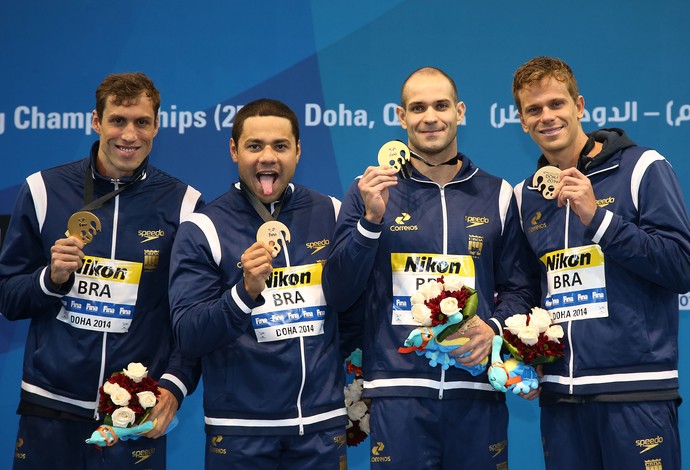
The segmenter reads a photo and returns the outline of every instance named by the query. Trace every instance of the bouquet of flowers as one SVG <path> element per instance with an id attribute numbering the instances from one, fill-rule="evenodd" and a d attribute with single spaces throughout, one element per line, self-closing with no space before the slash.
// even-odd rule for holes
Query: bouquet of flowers
<path id="1" fill-rule="evenodd" d="M 361 363 L 361 351 L 358 347 L 346 360 L 346 370 L 348 374 L 354 374 L 354 378 L 350 384 L 345 386 L 345 401 L 348 417 L 348 424 L 346 428 L 346 441 L 348 446 L 356 446 L 367 438 L 370 432 L 369 421 L 370 416 L 369 411 L 369 405 L 367 401 L 362 400 L 363 382 Z"/>
<path id="2" fill-rule="evenodd" d="M 529 314 L 515 314 L 505 320 L 506 329 L 503 335 L 504 345 L 515 359 L 529 365 L 535 365 L 553 362 L 564 355 L 564 344 L 560 342 L 564 335 L 564 331 L 560 325 L 553 325 L 550 314 L 545 309 L 534 307 Z"/>
<path id="3" fill-rule="evenodd" d="M 121 372 L 114 373 L 100 388 L 99 412 L 105 414 L 104 425 L 99 427 L 86 442 L 101 446 L 110 446 L 116 443 L 118 439 L 136 438 L 140 434 L 150 431 L 154 426 L 154 422 L 146 421 L 151 410 L 156 404 L 160 395 L 157 382 L 149 377 L 146 367 L 139 363 L 131 363 Z"/>
<path id="4" fill-rule="evenodd" d="M 508 318 L 505 323 L 506 327 L 503 336 L 495 336 L 492 342 L 492 362 L 488 372 L 489 381 L 496 390 L 504 392 L 511 390 L 514 394 L 527 393 L 538 388 L 538 375 L 533 366 L 541 364 L 554 362 L 564 355 L 564 344 L 560 343 L 564 333 L 561 325 L 551 325 L 552 320 L 549 313 L 543 309 L 534 307 L 529 314 L 516 314 Z M 503 360 L 500 353 L 503 346 L 510 352 L 510 356 Z"/>
<path id="5" fill-rule="evenodd" d="M 454 340 L 447 340 L 448 336 L 458 331 L 463 331 L 473 325 L 478 304 L 478 300 L 476 291 L 464 285 L 458 275 L 449 275 L 423 284 L 410 298 L 412 317 L 419 326 L 410 333 L 405 341 L 405 346 L 398 349 L 399 353 L 409 353 L 414 351 L 419 355 L 429 359 L 429 364 L 433 367 L 440 364 L 443 369 L 448 369 L 451 365 L 465 369 L 475 375 L 484 371 L 486 362 L 470 368 L 464 366 L 457 362 L 449 353 L 466 342 L 467 338 L 458 338 Z"/>

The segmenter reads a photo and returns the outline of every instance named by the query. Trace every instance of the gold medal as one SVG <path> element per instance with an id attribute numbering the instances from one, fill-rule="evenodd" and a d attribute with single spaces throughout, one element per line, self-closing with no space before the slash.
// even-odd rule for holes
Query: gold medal
<path id="1" fill-rule="evenodd" d="M 279 242 L 282 241 L 283 246 L 291 241 L 289 229 L 281 222 L 273 220 L 266 222 L 259 227 L 256 237 L 257 241 L 266 243 L 271 249 L 274 257 L 280 252 L 282 248 Z"/>
<path id="2" fill-rule="evenodd" d="M 554 166 L 544 166 L 537 171 L 534 175 L 532 183 L 533 187 L 537 188 L 545 199 L 553 199 L 556 197 L 555 192 L 559 185 L 559 177 L 561 170 Z"/>
<path id="3" fill-rule="evenodd" d="M 96 215 L 88 211 L 80 211 L 73 214 L 68 221 L 68 228 L 67 232 L 68 236 L 74 236 L 81 239 L 85 245 L 91 242 L 96 234 L 101 231 L 101 223 Z"/>
<path id="4" fill-rule="evenodd" d="M 390 141 L 384 144 L 380 149 L 378 153 L 378 162 L 380 166 L 386 165 L 394 168 L 399 171 L 410 161 L 410 151 L 408 147 L 405 143 L 396 140 L 394 141 Z"/>

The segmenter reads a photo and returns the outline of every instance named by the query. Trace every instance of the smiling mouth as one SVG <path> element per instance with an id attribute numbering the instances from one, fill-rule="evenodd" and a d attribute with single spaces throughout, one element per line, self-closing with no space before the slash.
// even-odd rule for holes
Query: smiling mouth
<path id="1" fill-rule="evenodd" d="M 556 127 L 545 129 L 538 131 L 543 135 L 549 136 L 557 133 L 563 129 L 563 126 L 559 126 L 561 127 Z"/>
<path id="2" fill-rule="evenodd" d="M 273 193 L 273 185 L 278 178 L 278 174 L 274 172 L 262 172 L 257 174 L 257 178 L 261 186 L 262 190 L 264 196 L 271 196 Z"/>
<path id="3" fill-rule="evenodd" d="M 116 148 L 121 151 L 125 153 L 132 153 L 138 150 L 139 148 L 140 147 L 130 146 L 115 145 Z"/>

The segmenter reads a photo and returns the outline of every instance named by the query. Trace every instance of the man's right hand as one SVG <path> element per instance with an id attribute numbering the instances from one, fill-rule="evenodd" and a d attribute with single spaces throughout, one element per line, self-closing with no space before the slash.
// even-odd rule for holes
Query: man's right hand
<path id="1" fill-rule="evenodd" d="M 365 218 L 370 222 L 378 224 L 382 222 L 388 200 L 390 187 L 398 184 L 397 170 L 393 167 L 384 166 L 380 167 L 369 166 L 366 170 L 358 182 L 358 186 L 365 205 Z"/>
<path id="2" fill-rule="evenodd" d="M 83 263 L 84 254 L 83 252 L 84 244 L 82 240 L 76 237 L 71 236 L 66 238 L 58 239 L 51 248 L 51 280 L 56 286 L 60 286 L 68 281 L 72 273 L 80 269 Z"/>
<path id="3" fill-rule="evenodd" d="M 248 294 L 255 300 L 266 287 L 266 282 L 272 271 L 272 262 L 273 258 L 272 251 L 266 243 L 262 242 L 255 242 L 242 254 L 241 259 L 244 275 L 244 287 Z"/>

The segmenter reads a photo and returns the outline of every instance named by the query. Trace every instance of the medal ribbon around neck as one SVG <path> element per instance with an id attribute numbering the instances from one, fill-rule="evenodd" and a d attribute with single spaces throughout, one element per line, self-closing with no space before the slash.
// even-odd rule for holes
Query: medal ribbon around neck
<path id="1" fill-rule="evenodd" d="M 257 213 L 264 221 L 257 231 L 256 240 L 267 244 L 271 249 L 274 257 L 278 255 L 282 249 L 281 242 L 283 246 L 291 241 L 291 236 L 288 227 L 277 219 L 282 207 L 283 198 L 281 197 L 274 207 L 272 214 L 257 197 L 248 188 L 244 182 L 240 181 L 240 189 Z"/>
<path id="2" fill-rule="evenodd" d="M 399 140 L 393 140 L 382 145 L 378 153 L 378 162 L 380 166 L 388 165 L 398 170 L 399 174 L 402 179 L 408 179 L 411 174 L 411 158 L 415 158 L 430 167 L 436 167 L 444 165 L 455 165 L 459 160 L 457 155 L 447 161 L 439 163 L 432 163 L 421 156 L 410 150 L 408 146 L 403 142 Z"/>
<path id="3" fill-rule="evenodd" d="M 94 178 L 92 166 L 90 164 L 85 174 L 84 185 L 84 206 L 78 211 L 73 214 L 68 220 L 66 236 L 74 236 L 81 239 L 85 245 L 91 242 L 97 233 L 101 231 L 101 223 L 97 216 L 91 211 L 102 207 L 105 203 L 119 194 L 144 177 L 144 171 L 140 172 L 135 179 L 128 183 L 123 184 L 117 189 L 93 201 L 93 196 Z"/>

